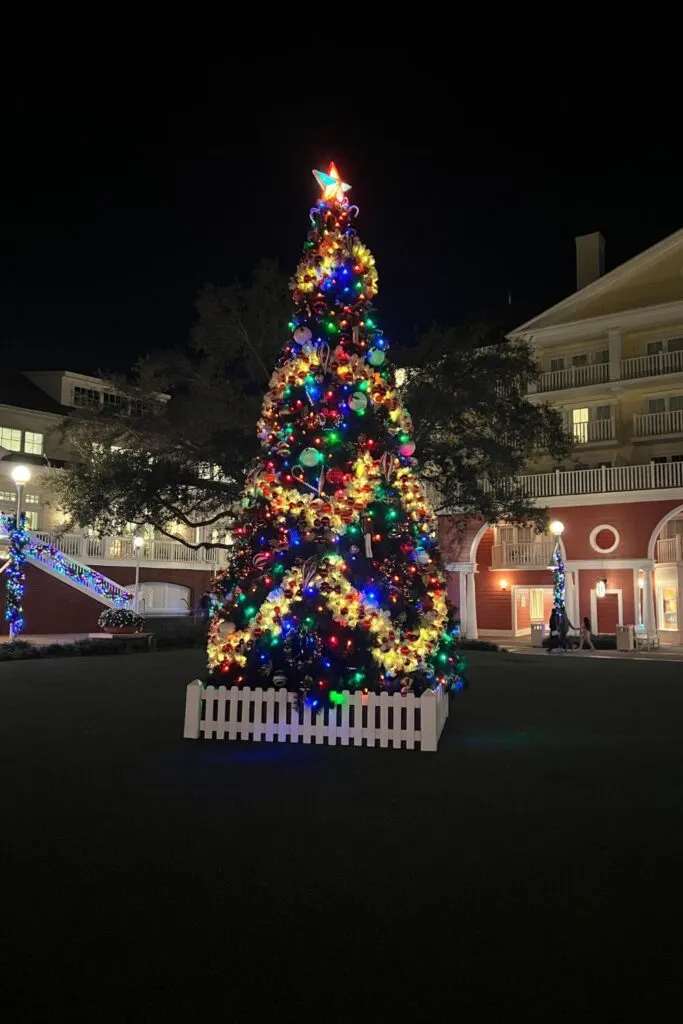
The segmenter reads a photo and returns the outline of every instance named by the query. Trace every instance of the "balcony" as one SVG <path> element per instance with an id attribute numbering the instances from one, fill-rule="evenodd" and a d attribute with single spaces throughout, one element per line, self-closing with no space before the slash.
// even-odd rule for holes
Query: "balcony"
<path id="1" fill-rule="evenodd" d="M 638 356 L 621 360 L 621 377 L 624 381 L 675 373 L 683 373 L 683 351 L 673 351 L 671 352 L 660 352 L 656 354 Z"/>
<path id="2" fill-rule="evenodd" d="M 132 537 L 109 537 L 101 538 L 85 536 L 81 534 L 53 534 L 36 530 L 35 537 L 58 548 L 65 554 L 76 558 L 86 563 L 135 563 L 135 556 Z M 224 548 L 210 549 L 191 549 L 179 542 L 168 539 L 145 541 L 141 553 L 141 562 L 156 563 L 200 569 L 217 568 L 227 564 L 227 552 Z"/>
<path id="3" fill-rule="evenodd" d="M 577 445 L 605 442 L 614 440 L 616 436 L 616 423 L 614 417 L 606 419 L 589 420 L 585 422 L 573 423 L 569 428 L 574 440 Z"/>
<path id="4" fill-rule="evenodd" d="M 552 541 L 542 540 L 543 541 L 519 542 L 505 542 L 494 545 L 492 552 L 492 569 L 517 569 L 528 568 L 532 569 L 547 568 L 551 562 L 553 547 Z"/>
<path id="5" fill-rule="evenodd" d="M 645 439 L 679 435 L 683 432 L 683 410 L 664 410 L 666 411 L 634 415 L 634 438 L 639 439 Z"/>
<path id="6" fill-rule="evenodd" d="M 663 563 L 667 562 L 674 563 L 679 563 L 683 561 L 682 544 L 682 536 L 679 534 L 672 538 L 661 539 L 657 541 L 656 558 L 657 562 Z"/>
<path id="7" fill-rule="evenodd" d="M 536 393 L 541 393 L 599 384 L 607 382 L 609 375 L 609 367 L 607 363 L 595 363 L 582 366 L 573 366 L 565 369 L 546 372 L 540 375 L 535 386 Z"/>

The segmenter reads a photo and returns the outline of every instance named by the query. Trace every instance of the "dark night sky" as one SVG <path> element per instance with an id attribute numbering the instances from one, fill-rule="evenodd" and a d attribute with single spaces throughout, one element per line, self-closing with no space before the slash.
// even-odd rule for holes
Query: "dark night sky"
<path id="1" fill-rule="evenodd" d="M 219 55 L 179 59 L 177 38 L 169 49 L 130 51 L 86 68 L 73 62 L 13 81 L 6 102 L 0 202 L 0 337 L 5 365 L 93 370 L 126 367 L 147 349 L 184 342 L 192 321 L 194 296 L 204 281 L 223 282 L 247 275 L 260 256 L 277 256 L 288 273 L 294 268 L 307 228 L 307 211 L 317 195 L 310 169 L 335 158 L 360 208 L 359 233 L 376 255 L 380 276 L 379 315 L 391 339 L 406 344 L 433 321 L 454 322 L 505 302 L 509 289 L 514 299 L 548 304 L 573 290 L 573 235 L 599 229 L 606 236 L 608 269 L 683 225 L 683 193 L 677 156 L 662 145 L 678 115 L 661 109 L 581 101 L 547 85 L 513 89 L 503 74 L 486 101 L 472 88 L 465 69 L 438 88 L 425 72 L 401 83 L 379 73 L 375 98 L 353 89 L 343 99 L 304 83 L 295 99 L 296 74 L 225 63 Z"/>

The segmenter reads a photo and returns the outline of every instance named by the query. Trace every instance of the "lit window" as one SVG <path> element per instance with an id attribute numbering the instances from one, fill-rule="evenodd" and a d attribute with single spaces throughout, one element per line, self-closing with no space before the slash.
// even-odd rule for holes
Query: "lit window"
<path id="1" fill-rule="evenodd" d="M 43 439 L 44 435 L 41 433 L 26 431 L 24 437 L 24 451 L 29 454 L 39 455 L 43 455 Z"/>
<path id="2" fill-rule="evenodd" d="M 544 618 L 544 593 L 542 588 L 532 588 L 530 591 L 530 619 L 543 622 Z"/>
<path id="3" fill-rule="evenodd" d="M 0 427 L 0 446 L 10 451 L 21 451 L 21 430 L 7 427 Z"/>
<path id="4" fill-rule="evenodd" d="M 39 504 L 40 498 L 38 494 L 28 493 L 24 495 L 24 500 L 25 504 Z"/>
<path id="5" fill-rule="evenodd" d="M 38 529 L 38 512 L 34 510 L 29 511 L 25 511 L 24 513 L 26 520 L 26 525 L 28 529 L 34 531 Z"/>
<path id="6" fill-rule="evenodd" d="M 16 504 L 16 494 L 12 492 L 6 491 L 0 491 L 0 502 L 7 503 Z"/>
<path id="7" fill-rule="evenodd" d="M 586 443 L 588 440 L 588 430 L 589 412 L 588 408 L 572 409 L 572 427 L 574 439 L 578 443 Z"/>

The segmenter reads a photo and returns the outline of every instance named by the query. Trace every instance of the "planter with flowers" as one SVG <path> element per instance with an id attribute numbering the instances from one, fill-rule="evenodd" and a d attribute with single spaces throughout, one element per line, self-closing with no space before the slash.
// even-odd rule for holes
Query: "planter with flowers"
<path id="1" fill-rule="evenodd" d="M 131 634 L 140 633 L 144 627 L 144 621 L 143 617 L 130 609 L 118 608 L 108 608 L 103 611 L 99 617 L 98 624 L 103 630 L 115 634 Z"/>

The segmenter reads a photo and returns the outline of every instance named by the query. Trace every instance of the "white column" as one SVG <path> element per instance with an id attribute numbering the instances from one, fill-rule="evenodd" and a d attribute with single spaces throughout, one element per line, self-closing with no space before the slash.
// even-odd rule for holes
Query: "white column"
<path id="1" fill-rule="evenodd" d="M 475 577 L 475 572 L 468 572 L 466 575 L 467 579 L 467 583 L 466 587 L 467 591 L 467 635 L 469 639 L 478 639 L 478 634 L 476 604 Z"/>
<path id="2" fill-rule="evenodd" d="M 643 592 L 643 616 L 645 628 L 649 632 L 655 632 L 657 627 L 656 623 L 655 608 L 653 594 L 654 574 L 651 568 L 644 569 L 645 584 Z"/>
<path id="3" fill-rule="evenodd" d="M 608 331 L 609 347 L 609 380 L 617 380 L 621 379 L 621 335 L 619 329 Z"/>
<path id="4" fill-rule="evenodd" d="M 459 609 L 461 634 L 463 637 L 467 635 L 467 627 L 468 623 L 467 608 L 466 583 L 466 578 L 465 574 L 462 570 L 458 573 L 459 579 Z"/>
<path id="5" fill-rule="evenodd" d="M 634 623 L 637 627 L 642 624 L 641 597 L 641 590 L 639 584 L 639 569 L 634 567 L 633 572 L 634 609 Z"/>
<path id="6" fill-rule="evenodd" d="M 577 628 L 580 626 L 579 617 L 578 596 L 576 574 L 576 570 L 565 570 L 565 605 L 569 621 Z"/>

